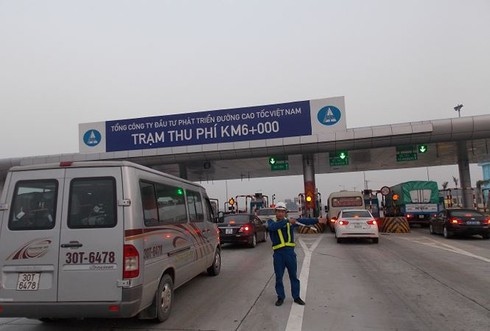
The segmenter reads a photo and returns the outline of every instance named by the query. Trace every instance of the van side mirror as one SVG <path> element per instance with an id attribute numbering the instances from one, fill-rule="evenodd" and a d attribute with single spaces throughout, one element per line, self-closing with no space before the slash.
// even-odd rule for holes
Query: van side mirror
<path id="1" fill-rule="evenodd" d="M 216 218 L 216 223 L 223 223 L 224 221 L 224 213 L 223 211 L 219 211 L 218 214 L 218 216 Z"/>

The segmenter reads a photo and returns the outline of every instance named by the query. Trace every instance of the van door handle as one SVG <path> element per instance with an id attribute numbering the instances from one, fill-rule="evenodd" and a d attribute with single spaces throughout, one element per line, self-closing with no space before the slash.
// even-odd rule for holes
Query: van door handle
<path id="1" fill-rule="evenodd" d="M 71 241 L 71 242 L 63 244 L 61 244 L 61 247 L 64 248 L 78 248 L 83 246 L 84 245 L 77 241 Z"/>

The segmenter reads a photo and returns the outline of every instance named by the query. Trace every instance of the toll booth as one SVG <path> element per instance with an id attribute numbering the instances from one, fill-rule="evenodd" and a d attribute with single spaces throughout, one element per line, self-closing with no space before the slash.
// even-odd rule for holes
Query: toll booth
<path id="1" fill-rule="evenodd" d="M 257 210 L 268 206 L 268 196 L 264 195 L 261 193 L 255 193 L 251 198 L 249 205 L 250 207 L 250 212 L 253 213 Z"/>
<path id="2" fill-rule="evenodd" d="M 313 218 L 316 217 L 322 217 L 323 211 L 322 207 L 321 194 L 317 190 L 312 194 L 311 192 L 303 193 L 298 194 L 299 213 L 301 217 Z"/>
<path id="3" fill-rule="evenodd" d="M 240 213 L 253 213 L 257 210 L 268 206 L 268 196 L 261 193 L 256 193 L 253 195 L 237 195 L 234 200 L 235 212 Z"/>
<path id="4" fill-rule="evenodd" d="M 377 194 L 377 190 L 365 189 L 363 192 L 364 198 L 365 208 L 370 211 L 372 215 L 376 218 L 380 218 L 380 203 Z"/>

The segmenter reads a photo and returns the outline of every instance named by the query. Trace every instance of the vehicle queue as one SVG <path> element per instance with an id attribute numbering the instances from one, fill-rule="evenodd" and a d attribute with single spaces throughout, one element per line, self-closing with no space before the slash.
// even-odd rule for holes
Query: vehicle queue
<path id="1" fill-rule="evenodd" d="M 259 207 L 254 213 L 222 212 L 215 218 L 210 201 L 202 187 L 128 162 L 93 162 L 13 168 L 9 180 L 14 183 L 2 194 L 2 251 L 13 253 L 3 258 L 1 267 L 3 271 L 0 311 L 0 317 L 23 316 L 48 321 L 58 318 L 81 317 L 132 317 L 149 318 L 161 322 L 169 318 L 175 289 L 205 271 L 210 275 L 219 275 L 221 267 L 221 246 L 225 244 L 240 244 L 255 248 L 259 242 L 267 242 L 267 229 L 258 215 Z M 453 208 L 442 210 L 430 220 L 429 230 L 431 234 L 441 233 L 447 238 L 459 235 L 478 235 L 485 239 L 490 237 L 490 216 L 471 209 Z M 337 244 L 350 239 L 368 239 L 374 243 L 379 243 L 379 222 L 364 203 L 363 208 L 341 207 L 336 216 L 331 216 Z M 103 270 L 115 277 L 114 298 L 109 300 L 93 296 L 89 290 L 92 286 L 101 284 L 93 280 L 85 284 L 83 294 L 69 283 L 75 281 L 80 284 L 80 276 L 93 274 L 97 275 Z M 113 235 L 120 226 L 122 238 L 112 238 L 111 247 L 117 242 L 126 242 L 120 251 L 103 251 L 99 254 L 95 245 L 103 241 L 81 236 L 95 229 L 101 235 L 107 228 Z M 43 230 L 47 236 L 53 233 L 53 238 L 67 236 L 60 245 L 66 250 L 64 257 L 56 257 L 49 253 L 54 239 L 33 237 Z M 137 299 L 128 311 L 124 293 L 134 285 L 137 292 L 144 289 L 148 292 Z M 67 285 L 56 289 L 57 294 L 48 301 L 41 296 L 52 291 L 54 282 Z M 78 309 L 60 310 L 63 298 L 70 298 L 71 305 Z M 136 195 L 121 190 L 125 186 L 140 187 Z M 180 237 L 172 246 L 167 248 L 165 238 Z M 70 188 L 70 193 L 57 197 L 62 185 Z M 40 265 L 33 262 L 32 253 L 45 258 Z M 86 300 L 90 297 L 92 304 L 77 303 L 76 297 Z M 308 226 L 307 218 L 298 217 L 300 226 Z M 182 245 L 183 240 L 191 244 L 192 253 Z M 29 241 L 24 248 L 16 246 L 16 242 L 24 242 Z M 46 262 L 50 259 L 54 267 L 45 269 Z M 191 264 L 179 266 L 185 257 Z M 123 279 L 118 280 L 117 273 L 122 270 Z M 77 234 L 78 240 L 70 236 L 69 231 Z M 321 217 L 317 217 L 316 222 L 326 221 Z M 71 293 L 63 293 L 67 288 L 72 288 Z M 60 183 L 53 178 L 65 178 Z M 148 232 L 137 230 L 140 228 L 148 228 Z M 123 214 L 121 208 L 130 208 Z M 60 217 L 61 210 L 68 214 Z M 358 201 L 347 195 L 348 200 Z M 117 296 L 119 288 L 122 294 Z M 135 223 L 140 218 L 141 224 Z"/>
<path id="2" fill-rule="evenodd" d="M 490 217 L 476 208 L 472 209 L 448 206 L 437 189 L 437 183 L 430 181 L 409 181 L 389 187 L 385 186 L 378 190 L 349 191 L 345 190 L 333 192 L 329 195 L 324 211 L 326 217 L 322 217 L 323 211 L 320 207 L 319 216 L 311 218 L 304 215 L 305 207 L 305 201 L 302 194 L 298 195 L 299 209 L 298 214 L 289 212 L 288 216 L 300 219 L 300 226 L 308 226 L 315 222 L 324 222 L 330 231 L 334 232 L 339 243 L 348 238 L 369 238 L 376 244 L 379 240 L 379 232 L 405 232 L 414 226 L 428 227 L 431 234 L 441 234 L 447 238 L 466 235 L 479 235 L 485 239 L 490 239 Z M 267 205 L 267 199 L 262 203 L 256 202 L 267 197 L 257 193 L 246 197 L 252 197 L 250 204 L 250 209 L 266 226 L 266 221 L 274 216 L 274 204 Z M 393 228 L 385 225 L 393 221 L 402 225 Z"/>

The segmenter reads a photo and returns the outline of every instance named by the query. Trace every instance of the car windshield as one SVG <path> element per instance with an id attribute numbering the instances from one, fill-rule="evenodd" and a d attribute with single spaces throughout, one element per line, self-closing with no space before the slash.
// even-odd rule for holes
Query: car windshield
<path id="1" fill-rule="evenodd" d="M 451 212 L 451 216 L 458 217 L 483 217 L 483 214 L 480 213 L 476 211 L 468 210 L 456 210 Z"/>
<path id="2" fill-rule="evenodd" d="M 342 216 L 343 217 L 371 217 L 371 214 L 366 210 L 360 210 L 358 211 L 343 211 Z"/>
<path id="3" fill-rule="evenodd" d="M 264 209 L 260 209 L 257 211 L 257 215 L 259 216 L 270 215 L 274 215 L 275 213 L 274 209 L 270 208 L 262 208 Z"/>
<path id="4" fill-rule="evenodd" d="M 222 223 L 229 224 L 244 224 L 249 222 L 250 220 L 250 216 L 247 214 L 234 214 L 232 215 L 226 215 L 224 218 L 224 222 Z"/>

